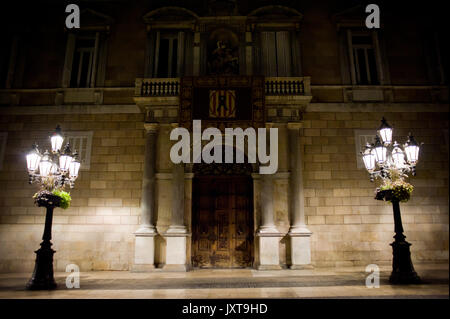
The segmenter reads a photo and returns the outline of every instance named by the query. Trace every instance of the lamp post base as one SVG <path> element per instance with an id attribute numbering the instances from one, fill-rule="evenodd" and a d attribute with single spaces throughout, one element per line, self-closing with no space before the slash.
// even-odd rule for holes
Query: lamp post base
<path id="1" fill-rule="evenodd" d="M 418 284 L 422 282 L 420 278 L 415 271 L 411 259 L 410 248 L 411 244 L 407 242 L 403 239 L 403 241 L 394 241 L 391 245 L 393 249 L 393 269 L 389 281 L 392 284 Z"/>
<path id="2" fill-rule="evenodd" d="M 56 283 L 54 279 L 53 264 L 53 255 L 55 251 L 50 247 L 52 243 L 47 243 L 43 242 L 41 245 L 41 248 L 35 251 L 36 255 L 35 267 L 31 278 L 25 287 L 29 290 L 51 290 L 56 288 Z"/>

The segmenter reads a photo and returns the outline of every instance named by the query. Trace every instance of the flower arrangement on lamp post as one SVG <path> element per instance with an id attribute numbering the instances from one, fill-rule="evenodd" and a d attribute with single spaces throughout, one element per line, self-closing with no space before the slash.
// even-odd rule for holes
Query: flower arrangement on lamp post
<path id="1" fill-rule="evenodd" d="M 68 142 L 62 149 L 64 138 L 58 125 L 50 138 L 51 144 L 51 153 L 47 150 L 43 153 L 39 150 L 38 145 L 34 144 L 29 152 L 26 156 L 27 166 L 30 184 L 35 183 L 39 185 L 39 191 L 33 196 L 35 203 L 38 207 L 45 207 L 46 211 L 45 226 L 41 246 L 36 252 L 36 256 L 35 267 L 32 276 L 27 285 L 27 289 L 33 290 L 50 289 L 56 288 L 56 284 L 53 273 L 53 255 L 55 251 L 51 247 L 51 233 L 53 213 L 53 209 L 57 207 L 65 209 L 69 207 L 71 199 L 70 194 L 64 190 L 67 186 L 73 189 L 75 180 L 77 179 L 80 166 L 80 162 L 76 152 L 72 153 Z"/>
<path id="2" fill-rule="evenodd" d="M 365 149 L 361 154 L 365 167 L 369 173 L 371 182 L 377 179 L 381 179 L 381 185 L 376 190 L 375 199 L 380 200 L 391 201 L 393 208 L 394 222 L 395 232 L 394 241 L 391 245 L 393 249 L 393 269 L 389 281 L 394 284 L 401 284 L 420 283 L 420 279 L 414 269 L 411 259 L 410 248 L 411 244 L 406 241 L 404 236 L 399 203 L 408 201 L 413 190 L 413 186 L 405 180 L 409 174 L 416 176 L 416 166 L 418 162 L 420 146 L 410 132 L 407 142 L 402 146 L 395 141 L 392 144 L 393 129 L 386 121 L 383 116 L 374 144 L 367 143 Z"/>

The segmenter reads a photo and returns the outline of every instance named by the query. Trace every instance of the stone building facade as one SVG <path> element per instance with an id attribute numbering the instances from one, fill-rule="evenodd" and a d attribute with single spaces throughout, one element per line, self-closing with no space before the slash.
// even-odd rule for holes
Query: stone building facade
<path id="1" fill-rule="evenodd" d="M 187 270 L 197 267 L 223 268 L 246 267 L 268 269 L 347 266 L 391 263 L 393 227 L 392 206 L 374 199 L 375 183 L 371 183 L 358 154 L 365 142 L 372 139 L 383 115 L 394 128 L 394 139 L 404 142 L 409 131 L 423 144 L 416 176 L 409 180 L 415 187 L 411 201 L 402 205 L 402 219 L 414 262 L 448 262 L 448 74 L 448 54 L 439 20 L 416 8 L 407 14 L 390 5 L 381 6 L 383 21 L 380 29 L 366 29 L 364 6 L 332 1 L 273 2 L 263 1 L 176 1 L 169 7 L 162 1 L 81 1 L 81 30 L 65 30 L 63 5 L 50 1 L 18 18 L 18 8 L 3 11 L 9 15 L 2 20 L 5 43 L 2 47 L 0 105 L 0 272 L 31 271 L 43 228 L 44 210 L 33 205 L 34 185 L 29 185 L 24 156 L 33 142 L 47 146 L 49 133 L 60 123 L 67 139 L 81 152 L 83 161 L 79 178 L 71 192 L 73 200 L 68 210 L 55 209 L 53 232 L 56 271 L 64 271 L 68 264 L 78 264 L 82 270 Z M 200 89 L 248 91 L 256 103 L 236 99 L 236 110 L 254 110 L 248 117 L 202 118 L 204 126 L 278 128 L 278 171 L 272 175 L 259 174 L 257 165 L 172 164 L 169 154 L 174 142 L 169 137 L 173 128 L 186 126 L 195 118 L 198 99 L 208 99 Z"/>

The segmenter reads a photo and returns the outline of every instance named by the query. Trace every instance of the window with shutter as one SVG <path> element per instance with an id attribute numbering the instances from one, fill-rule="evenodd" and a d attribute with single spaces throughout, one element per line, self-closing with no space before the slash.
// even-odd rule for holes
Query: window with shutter
<path id="1" fill-rule="evenodd" d="M 93 131 L 79 131 L 77 132 L 67 132 L 66 137 L 64 143 L 69 143 L 71 147 L 72 152 L 76 151 L 80 160 L 81 164 L 81 169 L 90 169 L 90 163 L 92 143 Z"/>
<path id="2" fill-rule="evenodd" d="M 364 151 L 366 144 L 367 143 L 372 144 L 374 143 L 376 134 L 373 130 L 355 130 L 355 148 L 357 163 L 357 169 L 361 169 L 365 168 L 364 164 L 360 155 L 362 151 Z"/>
<path id="3" fill-rule="evenodd" d="M 8 133 L 6 132 L 0 132 L 0 170 L 3 169 L 3 164 L 6 147 L 7 137 Z"/>
<path id="4" fill-rule="evenodd" d="M 275 32 L 261 32 L 261 38 L 262 54 L 261 61 L 264 75 L 267 76 L 280 77 L 291 76 L 291 63 L 292 59 L 291 50 L 291 45 L 289 31 L 279 31 Z"/>

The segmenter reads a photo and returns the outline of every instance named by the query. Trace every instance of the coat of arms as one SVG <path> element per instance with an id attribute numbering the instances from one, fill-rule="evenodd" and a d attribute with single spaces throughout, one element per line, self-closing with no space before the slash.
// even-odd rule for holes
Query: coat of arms
<path id="1" fill-rule="evenodd" d="M 236 115 L 236 97 L 235 90 L 209 90 L 209 117 L 214 118 L 234 118 Z"/>

